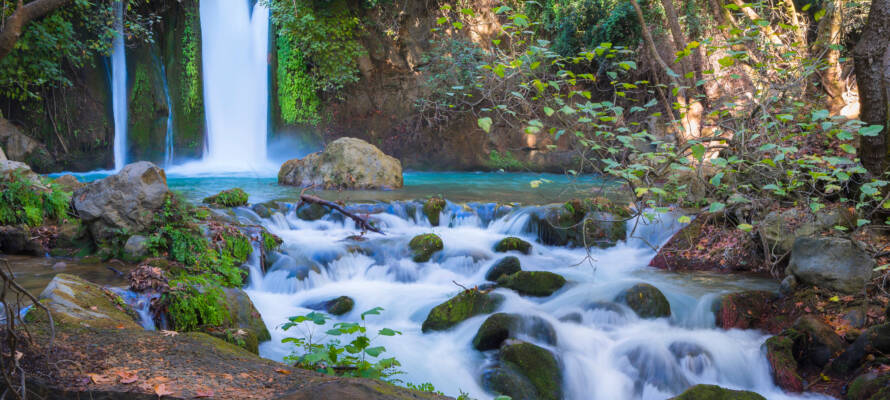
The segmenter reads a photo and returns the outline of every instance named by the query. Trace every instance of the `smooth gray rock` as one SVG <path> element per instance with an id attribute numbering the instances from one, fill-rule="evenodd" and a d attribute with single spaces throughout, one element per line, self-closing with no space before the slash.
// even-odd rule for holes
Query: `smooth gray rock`
<path id="1" fill-rule="evenodd" d="M 848 239 L 830 237 L 814 238 L 800 237 L 795 240 L 786 274 L 793 274 L 800 283 L 832 289 L 847 293 L 859 293 L 872 277 L 875 260 Z"/>
<path id="2" fill-rule="evenodd" d="M 0 180 L 8 181 L 12 179 L 13 175 L 17 173 L 22 177 L 36 184 L 42 184 L 39 175 L 32 171 L 28 165 L 22 162 L 7 160 L 0 160 Z"/>
<path id="3" fill-rule="evenodd" d="M 165 199 L 169 192 L 164 171 L 150 162 L 143 161 L 127 165 L 118 173 L 92 183 L 74 192 L 74 207 L 84 224 L 88 226 L 93 239 L 99 241 L 106 240 L 123 231 L 133 233 L 144 231 L 151 223 L 155 214 L 163 205 Z"/>
<path id="4" fill-rule="evenodd" d="M 148 255 L 148 238 L 141 235 L 131 235 L 128 239 L 124 247 L 124 255 L 129 260 L 136 261 L 141 260 Z"/>

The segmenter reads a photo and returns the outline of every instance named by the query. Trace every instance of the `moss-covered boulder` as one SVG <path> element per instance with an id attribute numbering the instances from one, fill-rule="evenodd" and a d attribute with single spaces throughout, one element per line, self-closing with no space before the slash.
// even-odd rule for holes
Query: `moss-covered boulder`
<path id="1" fill-rule="evenodd" d="M 498 356 L 500 362 L 514 368 L 517 372 L 528 380 L 535 389 L 538 399 L 549 400 L 557 400 L 562 399 L 562 378 L 559 364 L 555 356 L 550 351 L 530 343 L 517 341 L 504 345 L 500 350 Z"/>
<path id="2" fill-rule="evenodd" d="M 509 313 L 495 313 L 487 318 L 485 322 L 481 325 L 473 340 L 473 347 L 480 351 L 496 349 L 506 340 L 511 338 L 515 339 L 520 334 L 551 345 L 556 345 L 556 333 L 551 324 L 542 318 L 535 316 L 526 316 Z"/>
<path id="3" fill-rule="evenodd" d="M 754 392 L 746 391 L 740 391 L 727 389 L 714 385 L 699 384 L 691 387 L 677 397 L 672 398 L 672 400 L 766 400 L 764 397 Z"/>
<path id="4" fill-rule="evenodd" d="M 443 241 L 438 235 L 430 233 L 416 236 L 409 241 L 409 247 L 413 255 L 413 260 L 416 262 L 427 262 L 435 252 L 443 250 Z"/>
<path id="5" fill-rule="evenodd" d="M 50 282 L 39 297 L 39 301 L 48 308 L 56 324 L 87 327 L 101 329 L 143 329 L 133 317 L 133 313 L 119 296 L 95 284 L 70 274 L 58 274 Z M 28 314 L 27 319 L 32 321 L 45 319 L 44 311 L 33 307 Z"/>
<path id="6" fill-rule="evenodd" d="M 765 344 L 767 356 L 776 385 L 784 390 L 794 392 L 801 392 L 803 389 L 803 380 L 798 371 L 798 364 L 794 357 L 794 339 L 788 335 L 782 335 L 769 338 Z"/>
<path id="7" fill-rule="evenodd" d="M 481 292 L 483 291 L 473 289 L 464 291 L 445 302 L 434 307 L 430 312 L 422 325 L 422 332 L 446 330 L 471 317 L 482 314 L 494 312 L 504 299 L 501 295 Z"/>
<path id="8" fill-rule="evenodd" d="M 440 214 L 445 208 L 447 204 L 445 200 L 438 197 L 434 197 L 427 200 L 424 204 L 422 209 L 423 213 L 427 218 L 432 226 L 439 226 L 440 220 Z"/>
<path id="9" fill-rule="evenodd" d="M 486 273 L 485 279 L 489 281 L 496 281 L 501 277 L 511 275 L 520 271 L 521 269 L 520 260 L 514 256 L 507 256 L 495 262 Z"/>
<path id="10" fill-rule="evenodd" d="M 494 249 L 496 252 L 500 252 L 517 251 L 523 254 L 530 254 L 531 244 L 526 241 L 516 237 L 508 237 L 503 239 L 496 244 Z"/>
<path id="11" fill-rule="evenodd" d="M 842 352 L 837 358 L 833 360 L 828 368 L 831 373 L 838 376 L 847 376 L 858 369 L 864 359 L 870 354 L 886 354 L 890 353 L 890 322 L 877 325 L 873 325 L 857 337 L 855 341 Z"/>
<path id="12" fill-rule="evenodd" d="M 354 306 L 354 301 L 351 297 L 345 296 L 339 296 L 339 297 L 319 303 L 308 305 L 305 307 L 316 310 L 322 310 L 332 315 L 344 315 L 352 310 Z"/>
<path id="13" fill-rule="evenodd" d="M 800 334 L 798 339 L 795 344 L 796 352 L 798 361 L 803 364 L 816 366 L 820 368 L 824 367 L 828 362 L 843 351 L 846 345 L 843 339 L 827 324 L 817 317 L 812 315 L 804 315 L 797 319 L 793 326 L 793 330 Z"/>
<path id="14" fill-rule="evenodd" d="M 236 207 L 248 205 L 248 195 L 242 188 L 232 188 L 234 189 L 224 190 L 215 195 L 204 198 L 203 203 L 219 207 Z"/>
<path id="15" fill-rule="evenodd" d="M 855 378 L 848 386 L 846 400 L 883 400 L 890 399 L 890 374 L 879 374 L 875 372 L 867 372 Z"/>
<path id="16" fill-rule="evenodd" d="M 528 378 L 518 371 L 516 367 L 508 363 L 502 364 L 498 364 L 484 370 L 481 379 L 483 388 L 498 395 L 508 396 L 513 400 L 538 400 L 537 390 Z"/>
<path id="17" fill-rule="evenodd" d="M 560 275 L 546 271 L 520 271 L 511 275 L 500 277 L 497 282 L 500 286 L 514 290 L 523 295 L 544 297 L 549 296 L 564 286 L 566 282 L 565 278 Z"/>
<path id="18" fill-rule="evenodd" d="M 318 220 L 322 218 L 328 213 L 328 209 L 323 206 L 316 203 L 304 203 L 297 208 L 296 213 L 297 217 L 303 220 L 308 221 L 314 221 Z"/>
<path id="19" fill-rule="evenodd" d="M 610 202 L 594 199 L 574 199 L 562 204 L 554 204 L 540 207 L 532 211 L 526 230 L 536 233 L 540 242 L 547 245 L 558 246 L 583 247 L 609 247 L 626 238 L 626 225 L 625 220 L 630 213 L 617 207 L 605 204 Z"/>
<path id="20" fill-rule="evenodd" d="M 375 146 L 360 139 L 344 137 L 329 143 L 322 152 L 310 154 L 303 158 L 288 161 L 282 165 L 278 175 L 278 183 L 284 185 L 309 186 L 313 185 L 327 189 L 393 189 L 402 187 L 403 181 L 401 164 L 399 160 L 385 154 Z"/>
<path id="21" fill-rule="evenodd" d="M 713 309 L 715 316 L 716 325 L 725 329 L 760 329 L 770 332 L 777 332 L 782 329 L 775 327 L 792 322 L 783 317 L 770 312 L 770 304 L 778 297 L 776 293 L 765 291 L 746 291 L 727 294 L 721 297 L 719 301 L 715 303 Z"/>
<path id="22" fill-rule="evenodd" d="M 195 288 L 177 288 L 165 294 L 164 299 L 168 316 L 174 329 L 181 331 L 197 331 L 206 333 L 237 345 L 253 353 L 258 353 L 258 344 L 271 338 L 270 334 L 261 316 L 245 292 L 237 288 L 199 287 Z"/>
<path id="23" fill-rule="evenodd" d="M 645 283 L 640 283 L 624 291 L 618 295 L 615 301 L 623 303 L 627 305 L 641 318 L 655 318 L 670 317 L 671 313 L 670 304 L 662 292 L 652 285 Z"/>

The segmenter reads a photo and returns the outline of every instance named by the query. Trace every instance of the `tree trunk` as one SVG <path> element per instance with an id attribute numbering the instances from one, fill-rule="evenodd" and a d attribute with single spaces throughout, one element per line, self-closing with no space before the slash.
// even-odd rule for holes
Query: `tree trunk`
<path id="1" fill-rule="evenodd" d="M 867 22 L 860 40 L 853 50 L 855 71 L 858 85 L 861 111 L 860 119 L 869 125 L 881 125 L 885 127 L 877 136 L 862 136 L 859 150 L 859 156 L 864 167 L 874 175 L 879 176 L 884 172 L 887 166 L 888 148 L 888 132 L 890 125 L 890 0 L 873 0 L 871 6 Z"/>
<path id="2" fill-rule="evenodd" d="M 16 43 L 22 34 L 25 26 L 29 22 L 35 19 L 44 16 L 72 0 L 35 0 L 25 4 L 22 0 L 18 0 L 16 9 L 3 23 L 3 27 L 0 31 L 0 61 L 4 58 L 13 50 Z"/>
<path id="3" fill-rule="evenodd" d="M 825 3 L 826 14 L 819 22 L 816 41 L 814 48 L 815 57 L 820 57 L 826 63 L 826 68 L 821 71 L 820 78 L 822 86 L 828 97 L 827 104 L 831 114 L 838 114 L 846 104 L 843 98 L 845 88 L 841 78 L 841 70 L 839 61 L 840 51 L 836 48 L 840 43 L 841 30 L 842 4 L 841 0 L 829 0 Z"/>

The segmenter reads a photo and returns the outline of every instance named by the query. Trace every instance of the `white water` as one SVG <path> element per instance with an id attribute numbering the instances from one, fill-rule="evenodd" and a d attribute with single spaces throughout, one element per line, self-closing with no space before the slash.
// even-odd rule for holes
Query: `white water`
<path id="1" fill-rule="evenodd" d="M 114 141 L 113 146 L 115 171 L 120 170 L 126 165 L 127 127 L 127 79 L 124 28 L 123 18 L 124 14 L 124 8 L 123 1 L 115 1 L 113 4 L 115 15 L 114 28 L 117 32 L 113 39 L 111 55 L 111 64 L 112 100 L 114 124 Z"/>
<path id="2" fill-rule="evenodd" d="M 284 240 L 282 255 L 263 276 L 256 259 L 252 265 L 248 292 L 272 333 L 272 341 L 261 344 L 260 355 L 280 361 L 293 347 L 280 341 L 287 336 L 303 336 L 296 327 L 286 332 L 278 327 L 290 317 L 311 312 L 306 306 L 347 294 L 355 300 L 355 309 L 335 321 L 358 321 L 361 312 L 377 306 L 384 307 L 383 315 L 369 318 L 369 333 L 386 326 L 403 332 L 403 336 L 377 338 L 374 345 L 382 345 L 402 363 L 404 381 L 416 383 L 431 382 L 438 390 L 455 397 L 462 391 L 479 400 L 495 397 L 481 386 L 482 371 L 496 357 L 493 351 L 482 353 L 472 348 L 472 338 L 487 316 L 476 316 L 445 332 L 423 334 L 420 328 L 430 309 L 461 291 L 452 280 L 468 287 L 485 283 L 484 272 L 504 254 L 493 253 L 493 245 L 508 234 L 534 241 L 535 237 L 526 231 L 527 211 L 519 210 L 495 219 L 491 207 L 479 207 L 470 212 L 452 204 L 442 217 L 449 227 L 431 227 L 421 215 L 410 215 L 396 203 L 385 213 L 372 215 L 387 235 L 370 234 L 368 241 L 356 243 L 342 240 L 356 233 L 353 225 L 329 217 L 313 223 L 297 219 L 292 209 L 286 216 L 278 213 L 265 220 L 245 208 L 235 211 L 240 218 L 261 223 Z M 722 293 L 747 289 L 775 289 L 775 283 L 738 277 L 686 276 L 659 272 L 646 266 L 655 252 L 642 243 L 663 243 L 678 227 L 673 223 L 659 223 L 640 227 L 632 238 L 612 248 L 594 251 L 595 262 L 578 264 L 587 255 L 583 250 L 535 245 L 531 255 L 518 255 L 525 270 L 549 270 L 563 275 L 570 282 L 556 294 L 545 298 L 522 297 L 507 289 L 495 290 L 507 298 L 498 311 L 541 317 L 553 325 L 557 336 L 556 346 L 536 343 L 553 351 L 561 362 L 565 399 L 666 399 L 694 384 L 709 383 L 731 388 L 753 390 L 770 399 L 800 398 L 783 393 L 773 384 L 762 346 L 767 337 L 762 332 L 716 329 L 710 304 Z M 670 319 L 641 320 L 622 305 L 616 310 L 590 308 L 591 303 L 612 301 L 619 292 L 643 280 L 661 289 L 671 303 L 673 315 Z M 426 263 L 413 263 L 406 249 L 411 236 L 432 231 L 442 236 L 445 248 Z M 559 319 L 574 312 L 580 314 L 582 322 L 564 322 Z M 316 336 L 327 328 L 316 327 Z M 350 252 L 356 245 L 363 250 Z"/>
<path id="3" fill-rule="evenodd" d="M 207 131 L 205 152 L 202 160 L 185 164 L 171 169 L 172 173 L 187 175 L 230 173 L 257 173 L 265 175 L 277 173 L 278 167 L 267 160 L 268 108 L 268 43 L 269 13 L 267 8 L 257 1 L 251 11 L 248 0 L 216 0 L 200 2 L 204 98 Z"/>
<path id="4" fill-rule="evenodd" d="M 155 60 L 159 66 L 168 113 L 166 124 L 164 161 L 164 168 L 168 168 L 172 166 L 174 154 L 174 138 L 173 115 L 173 105 L 170 97 L 168 83 L 164 65 L 162 61 L 155 56 Z"/>

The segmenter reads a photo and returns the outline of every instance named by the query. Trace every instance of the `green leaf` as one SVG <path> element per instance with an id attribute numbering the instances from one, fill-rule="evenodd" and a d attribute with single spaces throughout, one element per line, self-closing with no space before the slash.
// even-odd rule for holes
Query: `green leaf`
<path id="1" fill-rule="evenodd" d="M 721 211 L 725 209 L 725 204 L 724 204 L 720 202 L 714 202 L 710 204 L 709 208 L 709 212 L 713 213 Z"/>
<path id="2" fill-rule="evenodd" d="M 689 216 L 685 216 L 685 215 L 678 218 L 678 222 L 681 223 L 687 224 L 691 222 L 691 218 Z"/>
<path id="3" fill-rule="evenodd" d="M 851 145 L 847 143 L 844 143 L 840 145 L 840 148 L 846 152 L 851 154 L 855 154 L 856 152 L 856 148 Z"/>
<path id="4" fill-rule="evenodd" d="M 364 317 L 368 315 L 380 315 L 380 311 L 384 311 L 382 307 L 375 307 L 371 309 L 366 311 L 361 314 L 361 317 L 364 321 Z"/>
<path id="5" fill-rule="evenodd" d="M 401 332 L 393 330 L 389 328 L 384 328 L 380 330 L 379 329 L 378 334 L 384 336 L 394 336 L 398 334 L 400 336 Z"/>
<path id="6" fill-rule="evenodd" d="M 493 122 L 492 118 L 488 117 L 482 117 L 477 120 L 477 123 L 479 127 L 487 133 L 490 133 L 491 126 Z"/>
<path id="7" fill-rule="evenodd" d="M 705 147 L 701 144 L 694 144 L 690 149 L 694 158 L 700 161 L 701 161 L 704 155 L 705 151 Z"/>
<path id="8" fill-rule="evenodd" d="M 381 346 L 376 346 L 378 347 L 373 347 L 367 348 L 363 351 L 367 354 L 373 357 L 376 357 L 386 351 L 385 347 Z"/>
<path id="9" fill-rule="evenodd" d="M 730 56 L 725 56 L 727 57 L 720 58 L 718 61 L 719 64 L 724 67 L 729 67 L 734 65 L 735 64 L 735 60 L 734 58 Z"/>
<path id="10" fill-rule="evenodd" d="M 741 230 L 746 232 L 750 232 L 753 230 L 753 226 L 749 224 L 745 223 L 737 225 L 737 228 Z"/>
<path id="11" fill-rule="evenodd" d="M 864 127 L 860 129 L 859 130 L 859 134 L 863 135 L 864 136 L 876 136 L 882 131 L 884 127 L 880 125 L 869 125 L 871 126 Z"/>
<path id="12" fill-rule="evenodd" d="M 552 116 L 555 112 L 555 110 L 549 107 L 544 107 L 543 109 L 546 115 L 548 116 Z"/>
<path id="13" fill-rule="evenodd" d="M 870 220 L 866 219 L 857 219 L 857 227 L 860 227 L 865 225 L 871 222 Z"/>
<path id="14" fill-rule="evenodd" d="M 826 9 L 822 8 L 824 9 L 821 9 L 815 13 L 814 18 L 816 22 L 820 21 L 825 15 L 826 13 Z"/>

